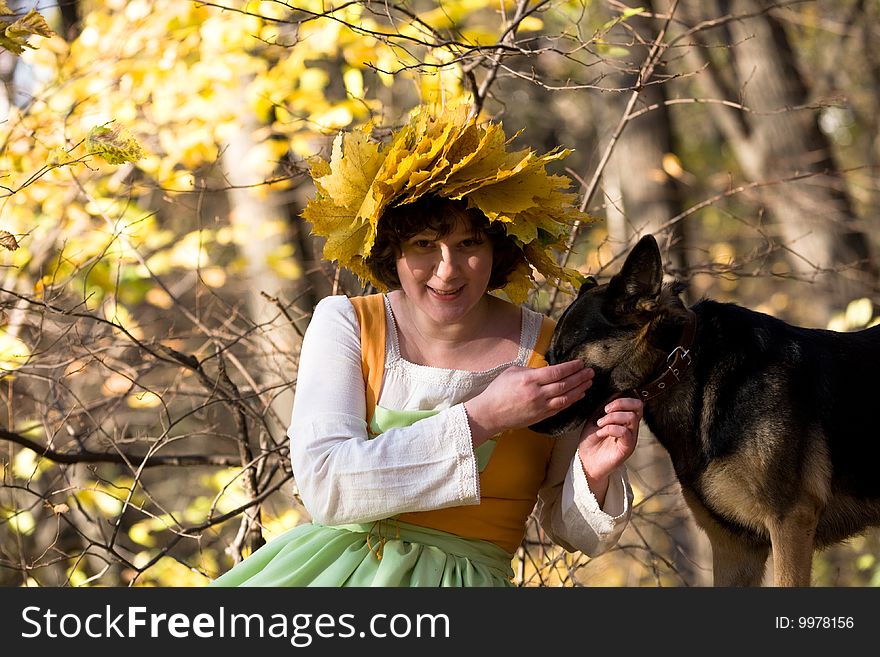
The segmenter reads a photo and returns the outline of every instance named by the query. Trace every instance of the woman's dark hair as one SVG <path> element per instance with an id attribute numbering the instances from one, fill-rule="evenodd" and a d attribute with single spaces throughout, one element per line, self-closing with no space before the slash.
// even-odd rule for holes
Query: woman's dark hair
<path id="1" fill-rule="evenodd" d="M 439 238 L 451 233 L 458 221 L 462 220 L 470 224 L 475 234 L 490 239 L 493 252 L 492 269 L 488 285 L 489 290 L 503 287 L 512 273 L 525 259 L 522 251 L 500 223 L 492 223 L 477 209 L 468 209 L 466 201 L 449 199 L 432 195 L 426 195 L 411 203 L 395 206 L 385 211 L 378 223 L 376 239 L 370 255 L 364 260 L 376 281 L 391 289 L 399 289 L 401 284 L 397 272 L 396 262 L 401 251 L 401 245 L 410 238 L 426 230 L 435 232 Z"/>

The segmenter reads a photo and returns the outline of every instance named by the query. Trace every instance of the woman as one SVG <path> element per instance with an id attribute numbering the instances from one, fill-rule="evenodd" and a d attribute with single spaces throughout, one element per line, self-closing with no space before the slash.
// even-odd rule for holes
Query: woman
<path id="1" fill-rule="evenodd" d="M 357 135 L 338 142 L 329 163 L 320 161 L 312 169 L 319 195 L 305 213 L 315 231 L 329 237 L 324 250 L 389 293 L 356 298 L 328 297 L 317 306 L 303 342 L 291 427 L 291 460 L 302 501 L 314 521 L 279 536 L 213 583 L 219 586 L 511 586 L 511 560 L 524 535 L 526 520 L 536 504 L 544 531 L 564 548 L 598 555 L 616 542 L 630 516 L 632 495 L 623 465 L 634 449 L 642 410 L 639 399 L 613 399 L 604 416 L 575 434 L 556 439 L 525 428 L 583 398 L 594 373 L 579 360 L 548 366 L 543 358 L 554 325 L 551 320 L 489 292 L 500 289 L 517 294 L 510 282 L 549 267 L 537 251 L 525 222 L 541 222 L 544 236 L 572 212 L 570 195 L 560 195 L 558 177 L 549 176 L 543 166 L 556 155 L 535 158 L 531 152 L 508 153 L 499 125 L 479 126 L 461 110 L 437 115 L 422 109 L 382 153 Z M 522 208 L 514 193 L 524 186 L 537 189 L 529 213 L 493 210 L 510 202 Z M 366 180 L 361 185 L 345 162 L 354 160 Z M 373 230 L 351 230 L 352 215 Z M 449 199 L 450 185 L 471 190 Z M 360 246 L 341 256 L 354 237 Z"/>

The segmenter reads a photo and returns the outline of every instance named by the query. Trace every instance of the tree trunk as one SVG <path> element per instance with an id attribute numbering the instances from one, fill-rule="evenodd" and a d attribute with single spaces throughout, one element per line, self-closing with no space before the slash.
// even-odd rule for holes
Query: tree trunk
<path id="1" fill-rule="evenodd" d="M 255 149 L 254 133 L 257 127 L 255 117 L 241 116 L 237 133 L 229 142 L 223 156 L 223 167 L 226 178 L 231 187 L 228 192 L 231 224 L 239 229 L 234 232 L 247 238 L 238 241 L 237 247 L 244 257 L 248 287 L 251 291 L 245 300 L 251 321 L 260 328 L 265 339 L 264 362 L 259 367 L 259 381 L 267 387 L 290 381 L 296 375 L 291 363 L 282 356 L 292 354 L 298 342 L 297 332 L 283 319 L 277 306 L 263 295 L 282 300 L 289 294 L 291 282 L 277 274 L 270 265 L 270 256 L 290 238 L 277 228 L 288 223 L 283 200 L 275 192 L 260 193 L 260 186 L 265 180 L 258 172 L 264 167 L 252 161 L 261 152 Z M 292 408 L 292 389 L 273 396 L 271 419 L 283 436 Z"/>
<path id="2" fill-rule="evenodd" d="M 812 109 L 795 109 L 810 101 L 806 83 L 797 66 L 791 45 L 781 24 L 772 14 L 764 11 L 770 4 L 759 0 L 722 0 L 719 13 L 744 17 L 730 22 L 730 82 L 725 86 L 718 70 L 705 69 L 698 78 L 710 91 L 710 95 L 741 103 L 747 109 L 740 111 L 714 104 L 710 106 L 746 178 L 750 181 L 772 183 L 761 188 L 761 199 L 776 221 L 781 245 L 788 250 L 790 267 L 794 276 L 815 284 L 806 321 L 823 326 L 833 310 L 842 308 L 853 298 L 870 293 L 877 276 L 870 259 L 869 243 L 859 224 L 827 138 L 819 129 L 817 112 Z M 693 48 L 692 56 L 705 57 L 699 49 Z"/>
<path id="3" fill-rule="evenodd" d="M 664 169 L 664 159 L 674 152 L 671 121 L 665 104 L 666 96 L 665 84 L 648 84 L 642 88 L 633 113 L 652 108 L 628 122 L 615 147 L 604 176 L 608 207 L 608 233 L 616 252 L 626 252 L 639 236 L 652 232 L 663 247 L 666 270 L 680 275 L 686 271 L 685 238 L 682 222 L 667 228 L 668 221 L 682 211 L 682 202 L 677 182 Z M 627 466 L 646 495 L 657 494 L 651 505 L 653 511 L 658 503 L 664 507 L 658 514 L 670 520 L 664 523 L 664 530 L 648 540 L 650 548 L 662 543 L 666 532 L 673 545 L 671 560 L 678 575 L 688 584 L 705 584 L 699 563 L 711 560 L 705 549 L 705 539 L 698 533 L 687 512 L 675 511 L 680 499 L 667 491 L 676 485 L 676 479 L 668 454 L 643 424 L 639 438 L 639 446 Z M 638 36 L 636 44 L 629 48 L 635 66 L 646 59 L 660 28 L 660 22 L 644 13 L 628 19 L 627 26 Z M 610 126 L 615 125 L 624 109 L 624 102 L 615 102 L 601 112 Z M 633 87 L 637 82 L 636 73 L 612 77 L 619 88 Z M 653 14 L 652 4 L 640 3 Z M 657 74 L 648 82 L 658 82 Z"/>
<path id="4" fill-rule="evenodd" d="M 664 159 L 674 154 L 672 131 L 669 116 L 665 103 L 666 98 L 665 87 L 661 84 L 650 84 L 642 89 L 634 113 L 649 107 L 653 108 L 630 121 L 622 133 L 608 166 L 614 168 L 620 191 L 620 209 L 624 218 L 614 230 L 622 231 L 614 235 L 609 229 L 610 236 L 619 243 L 629 245 L 644 233 L 653 233 L 661 245 L 665 245 L 666 269 L 672 272 L 683 272 L 685 268 L 685 236 L 682 222 L 667 228 L 668 221 L 682 211 L 682 205 L 677 183 L 665 170 Z M 651 37 L 649 18 L 634 17 L 631 22 L 636 29 L 647 37 Z M 633 75 L 620 80 L 621 87 L 631 86 L 636 82 Z"/>
<path id="5" fill-rule="evenodd" d="M 253 369 L 253 376 L 268 402 L 264 417 L 265 424 L 257 428 L 260 453 L 266 453 L 275 446 L 286 442 L 286 431 L 293 407 L 293 390 L 300 333 L 279 306 L 297 293 L 289 278 L 282 277 L 271 267 L 271 257 L 290 240 L 286 201 L 279 192 L 264 189 L 265 179 L 271 175 L 257 137 L 262 126 L 244 100 L 248 78 L 243 78 L 236 102 L 239 128 L 227 145 L 222 157 L 223 172 L 230 187 L 227 193 L 230 209 L 230 218 L 239 251 L 245 260 L 245 288 L 248 292 L 245 301 L 249 317 L 255 328 L 253 344 L 257 345 L 248 363 Z M 232 549 L 235 561 L 244 542 L 254 550 L 264 543 L 261 532 L 260 505 L 254 505 L 242 517 L 242 524 Z M 256 471 L 246 478 L 248 493 L 252 498 L 260 493 L 254 486 L 266 462 L 260 459 Z M 249 441 L 246 430 L 242 441 Z M 246 452 L 250 445 L 242 445 Z"/>
<path id="6" fill-rule="evenodd" d="M 77 38 L 81 31 L 81 27 L 80 4 L 79 0 L 57 0 L 57 6 L 60 13 L 60 18 L 61 28 L 58 33 L 67 41 L 71 42 Z"/>

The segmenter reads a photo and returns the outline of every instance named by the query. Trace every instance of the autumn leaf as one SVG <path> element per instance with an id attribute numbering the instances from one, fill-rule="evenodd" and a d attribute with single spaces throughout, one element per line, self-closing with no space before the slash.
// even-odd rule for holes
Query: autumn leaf
<path id="1" fill-rule="evenodd" d="M 86 147 L 89 154 L 101 156 L 108 164 L 122 164 L 126 162 L 135 162 L 144 157 L 145 153 L 134 137 L 122 125 L 116 124 L 111 127 L 104 125 L 93 127 L 89 132 L 86 139 Z"/>
<path id="2" fill-rule="evenodd" d="M 573 272 L 558 266 L 548 252 L 563 245 L 560 239 L 576 220 L 586 221 L 590 218 L 577 208 L 575 195 L 564 191 L 570 184 L 569 178 L 548 174 L 547 165 L 568 155 L 569 150 L 557 149 L 540 156 L 530 149 L 508 150 L 515 136 L 508 140 L 500 123 L 479 124 L 470 115 L 470 107 L 466 104 L 442 111 L 423 105 L 384 147 L 370 140 L 370 129 L 337 135 L 329 162 L 319 158 L 312 164 L 312 176 L 318 193 L 301 215 L 312 223 L 314 234 L 326 237 L 324 259 L 336 260 L 367 281 L 371 275 L 363 263 L 373 247 L 379 221 L 387 207 L 410 203 L 427 194 L 467 201 L 468 207 L 479 209 L 490 222 L 499 222 L 523 250 L 527 265 L 514 272 L 505 291 L 511 299 L 522 301 L 534 279 L 529 266 L 547 279 L 570 283 Z"/>
<path id="3" fill-rule="evenodd" d="M 0 34 L 0 46 L 14 54 L 21 54 L 25 48 L 37 48 L 27 43 L 27 39 L 33 35 L 48 37 L 55 35 L 44 18 L 36 10 L 32 9 L 26 15 L 10 24 Z M 5 2 L 0 7 L 0 15 L 12 15 Z"/>
<path id="4" fill-rule="evenodd" d="M 311 172 L 318 192 L 317 196 L 302 213 L 303 217 L 312 223 L 313 233 L 329 237 L 323 249 L 325 259 L 346 262 L 368 253 L 375 238 L 375 226 L 364 220 L 361 215 L 370 204 L 375 202 L 371 195 L 371 185 L 383 161 L 379 153 L 379 145 L 370 141 L 368 128 L 338 135 L 334 141 L 329 162 L 316 157 L 312 162 Z"/>
<path id="5" fill-rule="evenodd" d="M 59 166 L 70 163 L 74 160 L 70 155 L 67 150 L 62 147 L 58 147 L 50 150 L 47 156 L 47 163 L 51 166 Z"/>
<path id="6" fill-rule="evenodd" d="M 520 262 L 514 272 L 508 278 L 508 283 L 501 289 L 512 303 L 519 304 L 527 300 L 529 291 L 532 289 L 531 275 L 531 268 L 527 262 Z"/>
<path id="7" fill-rule="evenodd" d="M 4 230 L 0 230 L 0 246 L 10 251 L 13 251 L 19 248 L 19 245 L 15 237 L 9 232 Z"/>

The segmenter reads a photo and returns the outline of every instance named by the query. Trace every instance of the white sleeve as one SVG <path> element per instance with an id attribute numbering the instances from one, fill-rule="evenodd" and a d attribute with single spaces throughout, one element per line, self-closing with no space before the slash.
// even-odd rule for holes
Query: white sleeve
<path id="1" fill-rule="evenodd" d="M 368 439 L 365 415 L 365 387 L 361 365 L 360 332 L 357 316 L 350 301 L 344 296 L 326 297 L 317 305 L 303 341 L 291 422 L 288 432 L 291 461 L 296 483 L 305 506 L 314 521 L 329 525 L 371 521 L 400 513 L 479 503 L 479 480 L 468 420 L 461 403 L 405 428 L 388 430 L 374 439 Z"/>
<path id="2" fill-rule="evenodd" d="M 537 515 L 542 527 L 554 542 L 571 552 L 580 551 L 589 556 L 597 556 L 617 543 L 631 516 L 633 495 L 624 465 L 610 476 L 604 506 L 600 507 L 595 496 L 589 487 L 577 451 L 580 429 L 557 438 L 551 457 L 547 477 L 538 494 Z"/>

